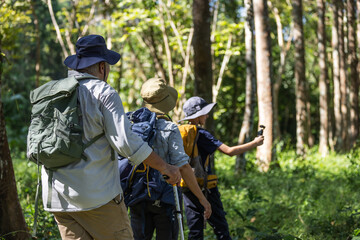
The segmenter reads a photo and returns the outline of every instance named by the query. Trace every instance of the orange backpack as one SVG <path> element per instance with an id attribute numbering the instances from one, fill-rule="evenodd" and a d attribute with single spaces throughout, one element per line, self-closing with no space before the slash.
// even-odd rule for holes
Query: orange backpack
<path id="1" fill-rule="evenodd" d="M 215 174 L 207 174 L 207 168 L 209 164 L 210 155 L 208 155 L 204 165 L 202 164 L 202 160 L 199 154 L 198 149 L 197 142 L 199 135 L 199 133 L 196 125 L 187 124 L 183 125 L 179 125 L 178 127 L 182 137 L 183 141 L 184 149 L 186 153 L 190 158 L 190 165 L 192 168 L 197 179 L 199 186 L 203 189 L 209 189 L 213 188 L 217 186 L 218 179 Z M 185 182 L 182 178 L 180 185 L 183 188 L 187 187 Z"/>

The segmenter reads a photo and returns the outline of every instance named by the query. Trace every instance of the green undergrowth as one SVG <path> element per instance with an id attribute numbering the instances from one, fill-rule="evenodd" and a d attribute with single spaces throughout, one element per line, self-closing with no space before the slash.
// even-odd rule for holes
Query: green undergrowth
<path id="1" fill-rule="evenodd" d="M 256 168 L 254 151 L 246 155 L 248 160 L 246 174 L 242 175 L 234 173 L 235 157 L 229 157 L 218 152 L 215 157 L 216 172 L 219 177 L 219 188 L 231 234 L 234 240 L 238 239 L 257 240 L 286 240 L 301 239 L 305 240 L 360 239 L 360 162 L 358 150 L 347 154 L 339 154 L 331 153 L 325 158 L 317 153 L 317 148 L 309 149 L 306 158 L 297 158 L 294 150 L 288 150 L 278 153 L 276 160 L 267 173 L 262 173 Z M 13 156 L 13 160 L 19 197 L 27 224 L 31 227 L 33 223 L 35 194 L 37 181 L 37 168 L 34 164 L 27 161 L 23 153 Z M 38 231 L 38 239 L 60 239 L 56 223 L 52 215 L 44 211 L 40 199 L 39 204 Z M 205 230 L 205 239 L 216 239 L 209 224 Z M 188 233 L 187 226 L 184 233 Z"/>
<path id="2" fill-rule="evenodd" d="M 269 172 L 265 173 L 260 173 L 255 166 L 254 155 L 248 154 L 248 168 L 245 176 L 240 176 L 234 173 L 235 157 L 231 158 L 220 154 L 216 154 L 216 167 L 220 180 L 219 186 L 231 233 L 234 239 L 298 239 L 311 240 L 350 239 L 359 233 L 360 207 L 360 194 L 358 190 L 360 186 L 360 161 L 358 151 L 341 155 L 332 153 L 325 158 L 318 154 L 316 148 L 310 150 L 304 159 L 297 158 L 295 152 L 290 150 L 278 154 L 276 164 L 273 164 Z M 207 235 L 211 235 L 211 231 L 207 231 Z M 216 239 L 212 236 L 207 239 Z"/>

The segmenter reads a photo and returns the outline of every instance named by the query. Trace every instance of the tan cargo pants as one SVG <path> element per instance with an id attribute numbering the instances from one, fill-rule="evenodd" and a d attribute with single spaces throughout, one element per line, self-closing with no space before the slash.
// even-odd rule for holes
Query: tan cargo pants
<path id="1" fill-rule="evenodd" d="M 127 210 L 123 200 L 120 201 L 120 195 L 105 205 L 93 210 L 80 212 L 53 212 L 55 219 L 57 222 L 60 233 L 63 240 L 73 240 L 77 239 L 86 240 L 90 239 L 107 240 L 133 240 L 133 233 L 131 228 Z"/>

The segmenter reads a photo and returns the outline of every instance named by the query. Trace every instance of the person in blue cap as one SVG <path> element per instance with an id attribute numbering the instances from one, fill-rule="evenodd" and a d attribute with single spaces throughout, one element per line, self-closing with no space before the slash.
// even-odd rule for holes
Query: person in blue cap
<path id="1" fill-rule="evenodd" d="M 206 130 L 200 127 L 200 126 L 204 126 L 208 117 L 208 113 L 212 110 L 216 103 L 208 103 L 201 97 L 196 96 L 188 99 L 182 107 L 186 117 L 178 122 L 187 121 L 191 124 L 199 126 L 198 129 L 198 135 L 197 146 L 203 168 L 207 171 L 207 175 L 212 175 L 211 164 L 208 163 L 207 159 L 213 159 L 210 157 L 217 149 L 230 156 L 238 155 L 263 144 L 264 138 L 263 136 L 259 136 L 249 143 L 235 146 L 229 146 L 223 143 Z M 231 240 L 228 225 L 225 216 L 226 214 L 222 204 L 217 186 L 210 189 L 206 187 L 204 188 L 205 194 L 211 205 L 212 213 L 208 221 L 218 239 L 227 240 Z M 195 240 L 203 239 L 204 219 L 202 213 L 203 209 L 198 200 L 191 191 L 184 191 L 183 193 L 185 210 L 189 231 L 188 240 L 197 239 Z"/>
<path id="2" fill-rule="evenodd" d="M 64 64 L 69 68 L 68 77 L 73 76 L 79 80 L 78 99 L 82 115 L 83 131 L 83 142 L 87 143 L 96 136 L 105 133 L 102 137 L 85 149 L 84 154 L 87 159 L 60 168 L 53 172 L 53 177 L 51 178 L 43 167 L 42 172 L 43 201 L 45 210 L 52 212 L 58 225 L 62 239 L 133 239 L 133 233 L 131 228 L 127 210 L 123 200 L 118 168 L 117 153 L 127 157 L 134 165 L 143 162 L 158 170 L 164 175 L 169 176 L 169 183 L 174 184 L 180 181 L 180 173 L 178 167 L 168 164 L 162 159 L 138 136 L 131 131 L 129 122 L 125 114 L 121 100 L 118 94 L 107 82 L 110 70 L 110 65 L 116 64 L 120 58 L 120 54 L 107 49 L 104 38 L 98 35 L 89 35 L 79 39 L 76 44 L 76 54 L 66 58 Z"/>

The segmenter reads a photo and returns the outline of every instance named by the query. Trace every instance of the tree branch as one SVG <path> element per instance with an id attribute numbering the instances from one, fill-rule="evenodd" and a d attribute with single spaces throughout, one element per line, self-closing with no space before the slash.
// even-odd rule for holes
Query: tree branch
<path id="1" fill-rule="evenodd" d="M 93 17 L 95 12 L 95 4 L 97 1 L 98 0 L 93 0 L 92 5 L 90 10 L 89 15 L 86 21 L 86 23 L 79 37 L 80 37 L 84 36 L 87 32 L 89 27 L 89 24 Z"/>
<path id="2" fill-rule="evenodd" d="M 194 29 L 192 28 L 191 27 L 190 31 L 187 44 L 186 54 L 185 61 L 185 65 L 183 69 L 182 83 L 181 88 L 179 94 L 180 94 L 180 98 L 178 102 L 177 106 L 174 110 L 175 116 L 178 118 L 173 120 L 180 120 L 184 114 L 183 110 L 182 112 L 182 107 L 185 101 L 186 81 L 187 77 L 187 73 L 188 71 L 186 69 L 191 66 L 189 66 L 191 45 L 193 37 Z"/>
<path id="3" fill-rule="evenodd" d="M 232 39 L 232 35 L 230 35 L 227 44 L 226 51 L 224 56 L 219 74 L 219 75 L 216 86 L 214 87 L 213 88 L 213 102 L 216 102 L 217 97 L 221 86 L 223 74 L 232 54 L 232 51 L 230 50 Z"/>
<path id="4" fill-rule="evenodd" d="M 146 45 L 149 50 L 153 60 L 154 60 L 155 68 L 158 73 L 159 76 L 165 80 L 166 80 L 166 72 L 162 65 L 162 62 L 157 53 L 153 37 L 153 33 L 151 28 L 150 26 L 150 31 L 146 36 L 142 36 L 141 42 L 142 40 Z"/>
<path id="5" fill-rule="evenodd" d="M 52 22 L 56 31 L 57 37 L 58 40 L 61 46 L 63 53 L 64 57 L 67 58 L 65 57 L 69 56 L 68 52 L 66 48 L 60 32 L 59 26 L 58 25 L 53 11 L 52 4 L 51 0 L 47 0 L 48 7 Z"/>
<path id="6" fill-rule="evenodd" d="M 185 53 L 181 39 L 181 35 L 180 35 L 174 22 L 171 17 L 169 9 L 162 2 L 161 0 L 160 3 L 165 11 L 167 15 L 168 21 L 169 22 L 171 27 L 175 34 L 179 47 L 180 52 L 182 57 L 185 62 L 186 60 L 186 53 Z M 187 70 L 188 72 L 191 77 L 191 79 L 195 80 L 195 77 L 189 65 L 187 68 Z"/>
<path id="7" fill-rule="evenodd" d="M 162 35 L 164 42 L 165 49 L 167 60 L 168 71 L 169 81 L 169 85 L 173 87 L 174 87 L 174 79 L 173 75 L 172 66 L 171 51 L 169 45 L 168 37 L 166 32 L 164 19 L 163 14 L 162 4 L 160 2 L 159 12 L 160 26 L 161 32 L 162 30 Z"/>

